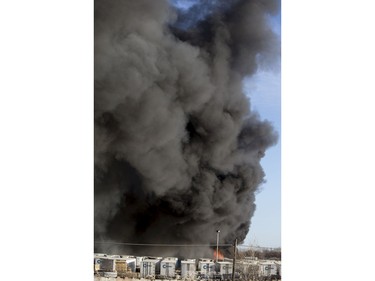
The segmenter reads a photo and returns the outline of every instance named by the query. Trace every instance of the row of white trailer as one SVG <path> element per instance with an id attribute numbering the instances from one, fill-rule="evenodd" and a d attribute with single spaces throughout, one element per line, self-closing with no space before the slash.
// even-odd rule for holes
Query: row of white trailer
<path id="1" fill-rule="evenodd" d="M 218 274 L 224 276 L 232 274 L 233 268 L 232 262 L 224 261 L 215 262 L 211 259 L 200 259 L 197 261 L 194 259 L 187 259 L 179 261 L 177 257 L 168 257 L 164 258 L 160 257 L 144 257 L 124 256 L 100 254 L 94 254 L 94 271 L 97 273 L 116 272 L 123 274 L 131 272 L 139 272 L 141 278 L 153 277 L 157 276 L 171 278 L 176 278 L 177 273 L 184 279 L 194 279 L 197 275 L 209 277 L 215 274 Z M 106 275 L 111 275 L 110 273 Z"/>
<path id="2" fill-rule="evenodd" d="M 205 258 L 197 259 L 191 259 L 179 260 L 175 257 L 144 257 L 126 256 L 99 254 L 94 254 L 94 266 L 95 273 L 101 273 L 108 276 L 121 275 L 138 272 L 140 278 L 153 278 L 157 277 L 173 279 L 178 275 L 183 279 L 193 279 L 200 278 L 209 279 L 215 277 L 215 279 L 231 279 L 233 269 L 233 265 L 232 261 L 221 261 L 215 262 L 214 260 Z M 242 272 L 248 273 L 252 273 L 256 272 L 257 276 L 273 276 L 280 275 L 281 269 L 281 263 L 270 261 L 254 261 L 250 262 L 246 261 L 237 261 L 236 268 Z"/>
<path id="3" fill-rule="evenodd" d="M 244 279 L 250 279 L 253 277 L 277 277 L 281 278 L 281 261 L 267 260 L 248 261 L 244 260 L 239 260 L 241 261 L 236 262 L 236 271 L 240 272 Z"/>

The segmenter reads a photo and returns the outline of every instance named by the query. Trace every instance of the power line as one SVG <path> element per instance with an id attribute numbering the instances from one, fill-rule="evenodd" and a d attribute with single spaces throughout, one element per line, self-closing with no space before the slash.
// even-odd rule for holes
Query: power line
<path id="1" fill-rule="evenodd" d="M 216 247 L 216 244 L 164 244 L 144 243 L 137 243 L 119 242 L 93 242 L 96 244 L 115 244 L 120 245 L 139 246 L 145 246 L 168 247 Z M 231 244 L 219 244 L 220 247 L 229 247 L 234 246 Z"/>

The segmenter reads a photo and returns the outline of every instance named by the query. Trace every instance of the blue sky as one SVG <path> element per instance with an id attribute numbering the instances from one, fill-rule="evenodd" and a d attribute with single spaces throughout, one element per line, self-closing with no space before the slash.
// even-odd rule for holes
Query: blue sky
<path id="1" fill-rule="evenodd" d="M 280 84 L 281 86 L 280 72 L 258 72 L 256 75 L 246 80 L 244 84 L 245 93 L 251 98 L 251 108 L 259 113 L 262 119 L 266 119 L 272 123 L 279 136 L 278 144 L 266 150 L 266 154 L 261 163 L 266 175 L 266 182 L 261 186 L 260 191 L 256 196 L 256 203 L 257 207 L 251 223 L 250 231 L 245 240 L 244 244 L 268 247 L 280 247 L 281 245 L 281 190 L 281 133 L 281 105 Z"/>
<path id="2" fill-rule="evenodd" d="M 266 151 L 266 154 L 261 163 L 266 175 L 266 182 L 261 186 L 260 191 L 256 196 L 256 203 L 257 207 L 254 215 L 252 219 L 250 230 L 244 242 L 247 245 L 253 245 L 267 247 L 281 247 L 281 77 L 280 68 L 267 71 L 259 71 L 252 77 L 245 80 L 244 85 L 244 92 L 249 96 L 251 103 L 251 108 L 259 113 L 262 119 L 266 119 L 272 123 L 279 136 L 279 140 L 277 144 Z M 275 33 L 281 36 L 281 14 L 269 18 L 270 25 Z"/>

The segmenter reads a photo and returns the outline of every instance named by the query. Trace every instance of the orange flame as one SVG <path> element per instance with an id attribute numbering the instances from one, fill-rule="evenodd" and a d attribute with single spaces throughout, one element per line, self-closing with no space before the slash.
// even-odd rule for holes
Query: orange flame
<path id="1" fill-rule="evenodd" d="M 224 256 L 220 251 L 219 249 L 218 254 L 218 256 L 216 250 L 214 250 L 214 259 L 215 261 L 217 257 L 219 261 L 220 260 L 224 260 Z"/>

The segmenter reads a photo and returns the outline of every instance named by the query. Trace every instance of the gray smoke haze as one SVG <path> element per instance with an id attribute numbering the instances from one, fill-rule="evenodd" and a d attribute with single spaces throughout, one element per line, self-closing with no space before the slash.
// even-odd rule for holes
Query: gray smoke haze
<path id="1" fill-rule="evenodd" d="M 95 206 L 95 241 L 118 241 L 140 243 L 206 244 L 215 242 L 217 228 L 221 230 L 221 243 L 232 243 L 235 238 L 243 242 L 249 230 L 250 221 L 255 209 L 255 192 L 264 179 L 264 173 L 260 165 L 260 161 L 268 147 L 276 143 L 277 135 L 269 123 L 250 110 L 250 102 L 243 92 L 242 81 L 244 77 L 254 74 L 260 66 L 271 65 L 279 56 L 280 43 L 267 24 L 266 17 L 279 11 L 280 1 L 201 1 L 186 11 L 179 11 L 166 0 L 95 0 L 95 186 L 94 190 Z M 121 248 L 134 254 L 181 255 L 197 256 L 211 253 L 206 249 L 178 248 L 135 248 Z M 94 251 L 113 251 L 97 243 Z"/>

